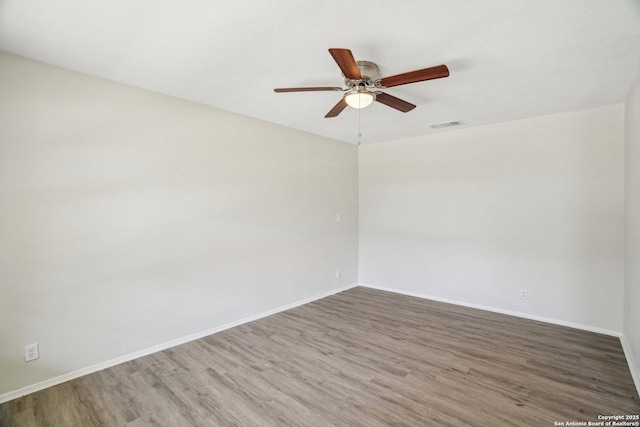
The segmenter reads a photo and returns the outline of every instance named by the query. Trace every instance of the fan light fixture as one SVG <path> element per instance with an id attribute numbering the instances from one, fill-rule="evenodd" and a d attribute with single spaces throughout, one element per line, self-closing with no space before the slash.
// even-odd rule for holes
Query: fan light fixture
<path id="1" fill-rule="evenodd" d="M 375 99 L 375 95 L 363 88 L 359 88 L 345 94 L 344 99 L 347 104 L 352 107 L 358 109 L 364 108 L 370 105 Z"/>

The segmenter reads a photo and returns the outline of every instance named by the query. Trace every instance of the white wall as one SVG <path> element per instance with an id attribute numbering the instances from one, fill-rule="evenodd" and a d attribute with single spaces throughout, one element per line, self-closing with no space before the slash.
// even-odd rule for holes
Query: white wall
<path id="1" fill-rule="evenodd" d="M 69 372 L 346 286 L 357 282 L 357 147 L 192 103 L 82 75 L 0 53 L 0 394 Z M 40 342 L 41 359 L 26 364 L 22 359 L 25 344 Z M 336 280 L 335 269 L 342 269 L 342 278 Z M 336 213 L 342 213 L 342 223 L 336 223 Z"/>
<path id="2" fill-rule="evenodd" d="M 360 282 L 367 285 L 522 314 L 614 333 L 622 331 L 624 235 L 624 104 L 479 127 L 391 142 L 360 146 Z M 528 289 L 528 300 L 520 299 L 520 289 Z"/>
<path id="3" fill-rule="evenodd" d="M 639 73 L 629 93 L 626 103 L 625 169 L 626 175 L 625 187 L 626 199 L 626 251 L 624 305 L 624 336 L 627 343 L 628 357 L 632 359 L 632 368 L 636 385 L 640 389 L 640 73 Z"/>

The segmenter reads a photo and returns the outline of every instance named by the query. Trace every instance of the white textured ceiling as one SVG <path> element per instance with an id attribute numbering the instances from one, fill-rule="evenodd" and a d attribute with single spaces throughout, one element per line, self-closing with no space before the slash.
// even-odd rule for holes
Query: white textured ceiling
<path id="1" fill-rule="evenodd" d="M 357 60 L 370 60 L 380 65 L 382 77 L 446 63 L 451 77 L 391 88 L 385 92 L 417 105 L 413 111 L 403 114 L 378 102 L 361 111 L 362 143 L 384 141 L 432 133 L 431 124 L 456 120 L 472 126 L 623 102 L 640 65 L 640 1 L 634 0 L 377 0 L 361 1 L 243 0 L 231 1 L 209 0 L 0 0 L 0 50 L 106 79 L 186 99 L 347 142 L 357 142 L 358 112 L 348 107 L 339 117 L 325 120 L 324 115 L 340 100 L 341 92 L 274 93 L 272 88 L 298 86 L 343 86 L 340 71 L 326 49 L 333 47 L 350 48 Z"/>

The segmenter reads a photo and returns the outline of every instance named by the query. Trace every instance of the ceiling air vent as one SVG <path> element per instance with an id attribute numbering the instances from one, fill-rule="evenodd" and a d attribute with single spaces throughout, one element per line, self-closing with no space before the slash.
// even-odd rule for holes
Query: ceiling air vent
<path id="1" fill-rule="evenodd" d="M 451 127 L 463 125 L 465 123 L 458 121 L 450 121 L 452 122 L 448 122 L 437 124 L 431 125 L 430 127 L 434 129 L 437 129 Z"/>

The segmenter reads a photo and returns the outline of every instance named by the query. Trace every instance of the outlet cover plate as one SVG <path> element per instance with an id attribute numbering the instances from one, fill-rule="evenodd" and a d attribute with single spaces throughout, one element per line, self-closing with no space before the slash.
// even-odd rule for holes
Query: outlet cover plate
<path id="1" fill-rule="evenodd" d="M 34 343 L 25 346 L 24 360 L 27 362 L 30 361 L 35 360 L 39 358 L 39 352 L 38 343 Z"/>

